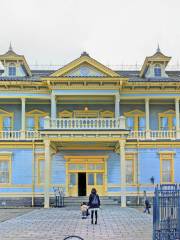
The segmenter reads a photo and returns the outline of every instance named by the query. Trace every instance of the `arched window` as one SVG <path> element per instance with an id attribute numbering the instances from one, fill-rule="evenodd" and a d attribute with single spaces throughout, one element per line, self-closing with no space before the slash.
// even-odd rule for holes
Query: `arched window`
<path id="1" fill-rule="evenodd" d="M 14 64 L 10 64 L 8 70 L 8 75 L 11 76 L 16 76 L 16 66 Z"/>
<path id="2" fill-rule="evenodd" d="M 155 64 L 154 71 L 154 76 L 157 77 L 161 77 L 161 66 L 157 64 L 156 66 Z"/>

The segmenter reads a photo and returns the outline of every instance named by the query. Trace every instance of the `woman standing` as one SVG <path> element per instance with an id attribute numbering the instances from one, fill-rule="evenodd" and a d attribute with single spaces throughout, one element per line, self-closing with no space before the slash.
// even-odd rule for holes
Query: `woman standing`
<path id="1" fill-rule="evenodd" d="M 95 188 L 92 188 L 91 193 L 89 197 L 89 202 L 88 204 L 91 211 L 91 224 L 93 224 L 94 215 L 95 213 L 95 224 L 97 224 L 97 216 L 98 218 L 97 212 L 99 209 L 100 205 L 100 201 L 99 197 Z"/>

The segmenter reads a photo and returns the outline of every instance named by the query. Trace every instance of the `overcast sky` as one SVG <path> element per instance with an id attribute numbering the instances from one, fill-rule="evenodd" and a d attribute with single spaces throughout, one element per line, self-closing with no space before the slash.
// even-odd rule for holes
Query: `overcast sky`
<path id="1" fill-rule="evenodd" d="M 142 64 L 146 55 L 152 55 L 155 51 L 159 42 L 161 50 L 165 55 L 172 56 L 171 64 L 176 64 L 180 59 L 180 0 L 0 0 L 0 27 L 1 31 L 0 38 L 0 54 L 4 53 L 7 49 L 11 40 L 14 49 L 17 53 L 25 55 L 28 62 L 31 65 L 36 63 L 41 64 L 55 64 L 62 65 L 80 56 L 82 51 L 87 51 L 91 56 L 104 64 L 116 65 L 121 64 Z"/>

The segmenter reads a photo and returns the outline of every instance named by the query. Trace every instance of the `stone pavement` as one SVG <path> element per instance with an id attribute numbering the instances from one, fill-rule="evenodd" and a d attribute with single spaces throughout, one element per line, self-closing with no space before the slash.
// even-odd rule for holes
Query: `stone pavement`
<path id="1" fill-rule="evenodd" d="M 0 223 L 0 240 L 48 240 L 62 240 L 69 235 L 78 235 L 87 240 L 116 240 L 152 240 L 152 216 L 142 213 L 138 210 L 130 208 L 121 208 L 118 206 L 104 206 L 99 212 L 99 221 L 97 225 L 91 225 L 90 218 L 83 220 L 81 218 L 79 208 L 67 207 L 59 209 L 51 208 L 53 209 L 36 209 L 30 212 L 4 222 Z"/>
<path id="2" fill-rule="evenodd" d="M 33 208 L 0 208 L 0 222 L 3 222 L 8 220 L 9 219 L 14 218 L 18 216 L 20 216 L 33 210 L 31 209 Z"/>

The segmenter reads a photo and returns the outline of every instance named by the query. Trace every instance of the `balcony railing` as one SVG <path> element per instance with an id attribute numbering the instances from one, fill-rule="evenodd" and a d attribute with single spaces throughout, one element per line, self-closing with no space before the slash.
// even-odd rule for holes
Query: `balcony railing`
<path id="1" fill-rule="evenodd" d="M 146 140 L 150 140 L 167 139 L 177 139 L 178 137 L 177 132 L 172 130 L 165 131 L 161 130 L 150 130 L 148 131 L 131 131 L 129 134 L 128 139 Z"/>
<path id="2" fill-rule="evenodd" d="M 36 131 L 19 131 L 12 130 L 8 131 L 0 131 L 0 140 L 36 140 L 41 139 L 40 132 Z"/>
<path id="3" fill-rule="evenodd" d="M 125 118 L 124 116 L 117 118 L 70 118 L 64 119 L 66 118 L 61 118 L 51 119 L 48 117 L 45 118 L 45 129 L 49 129 L 66 130 L 124 130 L 126 129 Z"/>

